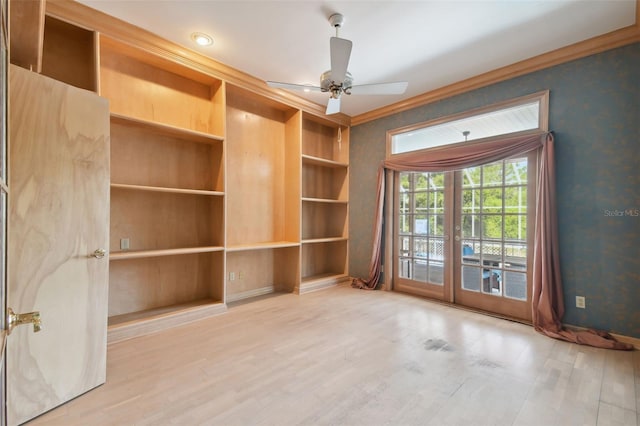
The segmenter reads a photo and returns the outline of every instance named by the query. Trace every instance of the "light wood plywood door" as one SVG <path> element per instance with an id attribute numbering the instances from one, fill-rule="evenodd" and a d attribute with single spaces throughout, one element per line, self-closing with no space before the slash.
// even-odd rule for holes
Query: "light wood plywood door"
<path id="1" fill-rule="evenodd" d="M 71 399 L 105 382 L 108 282 L 108 258 L 91 257 L 95 250 L 103 249 L 108 253 L 109 233 L 109 114 L 107 101 L 90 92 L 75 88 L 17 67 L 11 67 L 9 75 L 10 156 L 11 160 L 10 179 L 11 194 L 9 210 L 8 290 L 7 305 L 17 313 L 40 311 L 42 330 L 36 333 L 31 325 L 16 327 L 7 339 L 7 418 L 10 425 L 22 423 Z"/>

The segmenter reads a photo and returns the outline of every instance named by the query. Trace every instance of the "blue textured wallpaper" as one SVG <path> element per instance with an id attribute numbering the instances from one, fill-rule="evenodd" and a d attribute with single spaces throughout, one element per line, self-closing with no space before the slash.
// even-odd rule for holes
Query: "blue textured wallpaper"
<path id="1" fill-rule="evenodd" d="M 601 329 L 640 339 L 640 42 L 533 73 L 357 126 L 352 127 L 350 142 L 350 212 L 350 273 L 354 276 L 366 276 L 370 257 L 377 168 L 385 155 L 387 130 L 436 118 L 544 90 L 550 90 L 550 128 L 556 136 L 556 161 L 560 248 L 566 310 L 563 323 Z M 575 308 L 575 295 L 586 296 L 586 309 Z"/>

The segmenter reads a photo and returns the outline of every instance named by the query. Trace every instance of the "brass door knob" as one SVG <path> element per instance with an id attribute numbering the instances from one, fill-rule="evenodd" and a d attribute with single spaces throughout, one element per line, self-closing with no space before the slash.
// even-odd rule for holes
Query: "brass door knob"
<path id="1" fill-rule="evenodd" d="M 17 314 L 11 309 L 13 308 L 8 308 L 6 321 L 7 325 L 7 334 L 10 334 L 13 329 L 14 328 L 19 325 L 28 324 L 33 324 L 33 328 L 34 332 L 39 332 L 42 326 L 41 323 L 40 312 L 37 311 L 23 314 Z"/>
<path id="2" fill-rule="evenodd" d="M 101 259 L 105 257 L 106 253 L 106 250 L 104 249 L 97 249 L 89 256 L 97 259 Z"/>

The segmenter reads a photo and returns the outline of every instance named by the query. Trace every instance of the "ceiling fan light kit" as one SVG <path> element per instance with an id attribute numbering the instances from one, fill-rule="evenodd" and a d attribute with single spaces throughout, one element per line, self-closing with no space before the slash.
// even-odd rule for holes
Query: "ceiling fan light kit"
<path id="1" fill-rule="evenodd" d="M 317 91 L 330 93 L 326 111 L 327 115 L 334 114 L 340 112 L 340 100 L 342 94 L 383 95 L 401 94 L 405 92 L 408 82 L 402 82 L 384 83 L 353 86 L 353 76 L 347 71 L 352 48 L 352 41 L 339 37 L 339 30 L 344 22 L 344 16 L 336 12 L 329 17 L 329 22 L 336 31 L 336 36 L 330 38 L 330 47 L 331 69 L 321 74 L 319 86 L 314 86 L 270 81 L 266 83 L 271 87 L 290 90 Z"/>

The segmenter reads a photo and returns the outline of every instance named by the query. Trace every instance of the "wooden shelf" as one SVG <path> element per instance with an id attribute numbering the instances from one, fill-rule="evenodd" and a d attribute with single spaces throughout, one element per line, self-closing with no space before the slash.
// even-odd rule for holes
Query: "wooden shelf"
<path id="1" fill-rule="evenodd" d="M 227 246 L 226 252 L 235 252 L 257 250 L 262 250 L 283 248 L 300 246 L 300 243 L 296 242 L 284 241 L 279 241 L 277 242 L 270 242 L 256 243 L 235 245 L 231 246 Z"/>
<path id="2" fill-rule="evenodd" d="M 111 113 L 111 122 L 113 123 L 139 127 L 151 131 L 166 135 L 177 137 L 186 140 L 199 143 L 211 144 L 218 143 L 225 139 L 221 136 L 194 130 L 142 119 L 115 113 Z"/>
<path id="3" fill-rule="evenodd" d="M 333 199 L 319 198 L 303 197 L 302 200 L 304 202 L 320 203 L 341 204 L 348 204 L 348 200 L 339 200 Z"/>
<path id="4" fill-rule="evenodd" d="M 154 257 L 179 255 L 203 253 L 215 252 L 224 250 L 224 247 L 218 246 L 211 246 L 207 247 L 197 247 L 173 249 L 151 250 L 120 251 L 118 251 L 109 253 L 110 260 L 122 260 Z"/>
<path id="5" fill-rule="evenodd" d="M 161 331 L 167 328 L 206 318 L 212 315 L 221 314 L 227 310 L 226 305 L 220 301 L 213 299 L 203 299 L 187 303 L 167 306 L 126 314 L 119 315 L 110 317 L 108 323 L 108 335 L 107 339 L 109 344 L 135 337 Z"/>
<path id="6" fill-rule="evenodd" d="M 313 244 L 324 243 L 335 242 L 348 241 L 348 237 L 330 237 L 326 238 L 322 238 L 306 239 L 302 240 L 302 244 Z"/>
<path id="7" fill-rule="evenodd" d="M 331 160 L 302 154 L 302 158 L 303 164 L 315 165 L 324 167 L 335 168 L 348 168 L 348 164 L 346 163 Z"/>
<path id="8" fill-rule="evenodd" d="M 224 196 L 224 192 L 203 190 L 160 187 L 137 185 L 110 183 L 111 188 L 130 190 L 137 191 L 142 191 L 159 192 L 192 195 L 215 196 Z"/>

